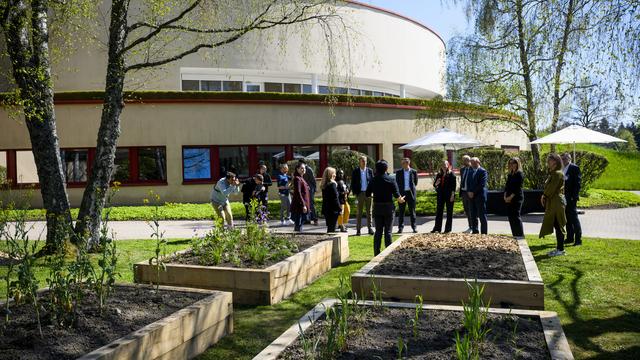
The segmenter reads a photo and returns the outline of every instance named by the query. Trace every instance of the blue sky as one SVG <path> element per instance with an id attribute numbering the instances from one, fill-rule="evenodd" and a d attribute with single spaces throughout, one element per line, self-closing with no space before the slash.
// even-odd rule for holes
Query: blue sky
<path id="1" fill-rule="evenodd" d="M 458 33 L 465 33 L 468 27 L 467 20 L 461 5 L 455 6 L 448 4 L 442 4 L 441 0 L 360 0 L 361 2 L 391 10 L 416 20 L 428 26 L 441 35 L 446 42 Z"/>

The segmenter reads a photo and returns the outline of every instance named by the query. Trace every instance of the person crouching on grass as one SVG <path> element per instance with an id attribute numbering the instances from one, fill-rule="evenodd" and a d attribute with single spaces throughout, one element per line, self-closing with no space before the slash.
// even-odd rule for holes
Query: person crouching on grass
<path id="1" fill-rule="evenodd" d="M 228 228 L 233 228 L 233 216 L 228 198 L 230 194 L 239 192 L 239 186 L 240 182 L 237 178 L 235 173 L 231 172 L 227 172 L 225 177 L 219 180 L 213 187 L 210 198 L 212 205 L 218 217 L 222 218 L 226 221 Z"/>

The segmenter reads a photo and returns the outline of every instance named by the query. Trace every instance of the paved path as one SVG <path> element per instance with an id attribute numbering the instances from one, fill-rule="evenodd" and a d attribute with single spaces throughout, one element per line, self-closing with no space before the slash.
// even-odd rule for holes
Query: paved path
<path id="1" fill-rule="evenodd" d="M 633 208 L 594 210 L 587 210 L 580 216 L 584 237 L 614 238 L 640 240 L 640 207 Z M 162 221 L 161 226 L 166 238 L 190 238 L 196 235 L 202 235 L 212 227 L 212 221 Z M 109 223 L 118 240 L 137 239 L 148 239 L 151 231 L 148 225 L 143 221 L 120 221 Z M 489 216 L 489 233 L 510 234 L 510 229 L 506 217 Z M 538 234 L 542 218 L 542 214 L 532 214 L 523 216 L 525 234 Z M 45 222 L 33 222 L 28 224 L 31 229 L 29 235 L 31 239 L 44 238 Z M 418 217 L 418 231 L 423 232 L 430 232 L 433 226 L 434 217 Z M 458 217 L 453 220 L 453 232 L 463 231 L 467 228 L 466 219 Z M 320 226 L 306 225 L 304 231 L 314 232 L 327 230 L 321 220 Z M 281 227 L 279 222 L 272 221 L 270 224 L 273 229 L 279 231 L 292 231 L 292 226 Z M 355 219 L 351 219 L 350 223 L 351 227 L 349 231 L 350 235 L 354 234 Z M 240 220 L 237 225 L 243 225 Z M 410 231 L 410 226 L 404 229 Z M 405 224 L 410 223 L 407 218 Z"/>

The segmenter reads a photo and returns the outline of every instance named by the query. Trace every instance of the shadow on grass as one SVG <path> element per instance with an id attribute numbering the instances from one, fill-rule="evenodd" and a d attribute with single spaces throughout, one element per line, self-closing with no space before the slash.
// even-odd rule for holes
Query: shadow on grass
<path id="1" fill-rule="evenodd" d="M 588 359 L 640 359 L 640 345 L 615 351 L 608 351 L 594 340 L 604 335 L 631 333 L 638 331 L 638 324 L 640 324 L 640 312 L 629 311 L 621 307 L 615 307 L 623 313 L 614 317 L 585 319 L 580 312 L 582 301 L 578 287 L 579 283 L 584 276 L 583 271 L 573 266 L 565 268 L 574 275 L 569 284 L 569 289 L 565 286 L 566 276 L 560 273 L 555 281 L 547 285 L 547 289 L 551 291 L 555 300 L 563 307 L 571 321 L 563 326 L 565 334 L 576 345 L 585 350 L 597 353 L 594 357 Z"/>
<path id="2" fill-rule="evenodd" d="M 191 243 L 191 239 L 181 239 L 179 240 L 173 240 L 167 241 L 167 244 L 170 245 L 180 245 L 189 244 Z"/>

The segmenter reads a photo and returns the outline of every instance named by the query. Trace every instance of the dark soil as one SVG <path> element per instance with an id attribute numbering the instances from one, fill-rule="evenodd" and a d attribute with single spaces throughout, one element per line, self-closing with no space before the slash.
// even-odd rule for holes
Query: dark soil
<path id="1" fill-rule="evenodd" d="M 447 234 L 420 234 L 406 240 L 369 273 L 376 275 L 399 275 L 456 278 L 477 279 L 515 280 L 528 280 L 527 274 L 517 242 L 510 237 L 493 235 Z"/>
<path id="2" fill-rule="evenodd" d="M 363 319 L 355 319 L 349 323 L 350 331 L 345 349 L 336 359 L 398 359 L 398 344 L 400 336 L 407 345 L 406 352 L 403 352 L 403 359 L 457 359 L 455 347 L 456 332 L 460 332 L 461 338 L 464 333 L 462 312 L 438 310 L 425 310 L 424 315 L 419 322 L 417 338 L 414 339 L 412 327 L 409 322 L 414 316 L 414 309 L 386 308 L 382 310 L 369 310 Z M 541 360 L 550 358 L 543 332 L 539 319 L 520 316 L 490 314 L 486 326 L 491 329 L 481 347 L 481 359 L 522 359 Z M 319 321 L 305 332 L 306 338 L 312 340 L 321 339 L 317 350 L 322 351 L 326 338 L 323 334 L 326 327 L 324 321 Z M 305 359 L 304 353 L 300 341 L 293 343 L 278 359 Z"/>
<path id="3" fill-rule="evenodd" d="M 100 316 L 95 296 L 88 294 L 79 310 L 76 327 L 64 328 L 51 326 L 48 314 L 41 311 L 43 338 L 38 333 L 36 317 L 32 305 L 22 305 L 11 309 L 10 324 L 0 326 L 0 359 L 49 359 L 54 360 L 73 359 L 95 350 L 113 341 L 167 316 L 208 296 L 206 293 L 196 293 L 162 290 L 158 293 L 147 287 L 123 287 L 117 286 Z M 41 299 L 46 300 L 46 295 Z"/>
<path id="4" fill-rule="evenodd" d="M 292 234 L 281 234 L 277 233 L 276 236 L 289 238 L 296 243 L 298 250 L 297 252 L 301 252 L 317 244 L 322 241 L 324 241 L 329 237 L 326 235 Z M 241 268 L 263 269 L 285 259 L 269 259 L 263 264 L 257 264 L 247 261 L 242 262 L 239 266 L 233 263 L 224 261 L 214 266 L 222 267 Z M 190 250 L 172 258 L 167 262 L 171 263 L 175 263 L 193 265 L 202 265 L 202 263 L 197 255 L 194 255 Z"/>

